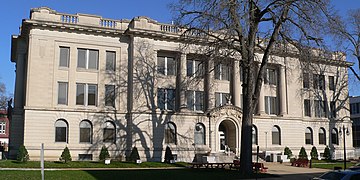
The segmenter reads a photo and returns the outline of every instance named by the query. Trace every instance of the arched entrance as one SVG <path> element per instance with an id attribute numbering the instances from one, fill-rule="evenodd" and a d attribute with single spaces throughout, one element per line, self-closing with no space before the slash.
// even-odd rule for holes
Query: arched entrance
<path id="1" fill-rule="evenodd" d="M 230 148 L 231 151 L 236 152 L 237 148 L 237 130 L 236 126 L 234 122 L 230 120 L 224 120 L 219 124 L 218 129 L 218 141 L 216 142 L 219 142 L 218 151 L 223 152 L 227 149 L 225 148 Z"/>

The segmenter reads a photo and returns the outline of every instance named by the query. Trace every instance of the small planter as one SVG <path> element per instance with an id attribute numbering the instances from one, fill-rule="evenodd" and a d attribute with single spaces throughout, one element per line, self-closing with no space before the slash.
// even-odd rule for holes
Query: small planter
<path id="1" fill-rule="evenodd" d="M 105 165 L 106 165 L 110 164 L 111 160 L 112 159 L 105 159 Z"/>
<path id="2" fill-rule="evenodd" d="M 136 161 L 137 164 L 141 164 L 143 162 L 139 159 L 137 160 Z"/>

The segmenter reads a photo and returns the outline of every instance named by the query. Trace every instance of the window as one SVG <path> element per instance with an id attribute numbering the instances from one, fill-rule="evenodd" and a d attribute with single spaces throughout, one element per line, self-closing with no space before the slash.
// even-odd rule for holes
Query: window
<path id="1" fill-rule="evenodd" d="M 168 76 L 172 76 L 176 75 L 176 62 L 174 57 L 158 56 L 157 59 L 157 72 L 160 74 Z"/>
<path id="2" fill-rule="evenodd" d="M 325 89 L 325 76 L 323 75 L 313 74 L 313 85 L 314 89 L 326 90 Z"/>
<path id="3" fill-rule="evenodd" d="M 68 83 L 66 82 L 58 82 L 58 104 L 59 104 L 67 105 L 68 101 L 67 103 L 68 91 Z"/>
<path id="4" fill-rule="evenodd" d="M 76 96 L 76 105 L 80 105 L 95 106 L 97 105 L 97 85 L 93 84 L 89 84 L 77 83 Z"/>
<path id="5" fill-rule="evenodd" d="M 312 117 L 311 116 L 311 109 L 310 100 L 309 99 L 305 99 L 304 102 L 304 116 Z"/>
<path id="6" fill-rule="evenodd" d="M 187 106 L 189 110 L 196 111 L 204 111 L 204 92 L 200 91 L 188 91 L 186 92 L 187 100 Z"/>
<path id="7" fill-rule="evenodd" d="M 327 145 L 326 144 L 326 136 L 325 129 L 324 128 L 320 128 L 319 131 L 319 144 Z"/>
<path id="8" fill-rule="evenodd" d="M 226 64 L 221 63 L 217 63 L 215 67 L 215 79 L 222 80 L 230 81 L 230 67 Z"/>
<path id="9" fill-rule="evenodd" d="M 106 51 L 106 70 L 109 71 L 115 71 L 116 69 L 116 53 L 111 51 Z"/>
<path id="10" fill-rule="evenodd" d="M 318 100 L 314 100 L 315 116 L 316 117 L 326 117 L 326 110 L 325 105 L 326 107 L 325 101 Z"/>
<path id="11" fill-rule="evenodd" d="M 187 60 L 187 76 L 192 77 L 203 77 L 204 75 L 204 62 L 196 60 Z"/>
<path id="12" fill-rule="evenodd" d="M 62 67 L 69 67 L 69 58 L 70 48 L 68 47 L 60 47 L 60 55 L 59 66 Z"/>
<path id="13" fill-rule="evenodd" d="M 194 136 L 194 143 L 197 145 L 205 145 L 205 127 L 202 123 L 198 123 L 195 125 Z"/>
<path id="14" fill-rule="evenodd" d="M 116 133 L 115 125 L 112 122 L 108 121 L 104 123 L 103 132 L 103 142 L 114 143 L 115 143 L 115 139 Z"/>
<path id="15" fill-rule="evenodd" d="M 311 128 L 309 127 L 307 127 L 305 131 L 305 144 L 313 144 L 313 132 Z"/>
<path id="16" fill-rule="evenodd" d="M 162 110 L 174 110 L 175 108 L 175 89 L 165 89 L 159 88 L 158 91 L 158 107 Z"/>
<path id="17" fill-rule="evenodd" d="M 218 107 L 226 104 L 229 98 L 230 94 L 228 93 L 215 93 L 215 106 Z"/>
<path id="18" fill-rule="evenodd" d="M 264 80 L 264 83 L 267 84 L 273 85 L 277 85 L 277 70 L 274 68 L 267 68 L 266 71 L 266 76 Z"/>
<path id="19" fill-rule="evenodd" d="M 334 91 L 335 89 L 335 85 L 334 76 L 329 76 L 329 89 Z"/>
<path id="20" fill-rule="evenodd" d="M 170 122 L 168 122 L 165 126 L 165 143 L 168 144 L 177 144 L 176 133 L 177 133 L 176 131 L 176 127 L 174 123 Z"/>
<path id="21" fill-rule="evenodd" d="M 337 111 L 336 110 L 336 103 L 333 101 L 331 101 L 330 104 L 330 117 L 335 118 L 336 118 Z"/>
<path id="22" fill-rule="evenodd" d="M 81 120 L 79 127 L 80 125 L 80 142 L 83 143 L 92 143 L 92 126 L 91 122 L 87 120 L 83 120 L 82 122 Z"/>
<path id="23" fill-rule="evenodd" d="M 280 128 L 277 126 L 273 126 L 272 131 L 272 144 L 275 145 L 281 145 L 281 139 Z"/>
<path id="24" fill-rule="evenodd" d="M 258 135 L 257 128 L 254 124 L 252 127 L 252 144 L 257 145 L 258 143 Z"/>
<path id="25" fill-rule="evenodd" d="M 309 74 L 310 73 L 303 73 L 303 88 L 310 88 L 310 82 L 309 79 L 310 81 Z"/>
<path id="26" fill-rule="evenodd" d="M 266 114 L 273 115 L 277 115 L 278 113 L 278 106 L 277 97 L 267 96 L 265 96 L 265 110 Z"/>
<path id="27" fill-rule="evenodd" d="M 78 154 L 78 160 L 81 161 L 92 161 L 93 159 L 93 155 L 91 154 Z"/>
<path id="28" fill-rule="evenodd" d="M 331 132 L 331 140 L 332 144 L 334 144 L 338 145 L 339 143 L 338 136 L 338 132 L 336 128 L 333 128 Z"/>
<path id="29" fill-rule="evenodd" d="M 0 134 L 5 134 L 6 132 L 6 122 L 5 121 L 1 121 L 0 124 Z"/>
<path id="30" fill-rule="evenodd" d="M 351 103 L 350 106 L 350 114 L 356 114 L 360 113 L 360 103 Z"/>
<path id="31" fill-rule="evenodd" d="M 115 98 L 116 100 L 115 91 L 115 85 L 105 85 L 105 106 L 115 107 Z"/>
<path id="32" fill-rule="evenodd" d="M 68 124 L 65 120 L 61 119 L 55 122 L 55 142 L 68 142 Z"/>
<path id="33" fill-rule="evenodd" d="M 93 69 L 97 70 L 98 68 L 98 50 L 82 49 L 78 49 L 78 62 L 77 67 L 80 68 L 89 69 Z"/>

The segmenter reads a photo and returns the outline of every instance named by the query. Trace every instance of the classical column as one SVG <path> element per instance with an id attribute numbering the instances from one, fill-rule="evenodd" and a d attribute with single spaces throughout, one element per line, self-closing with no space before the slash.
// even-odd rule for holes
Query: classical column
<path id="1" fill-rule="evenodd" d="M 265 114 L 265 110 L 264 97 L 264 91 L 263 86 L 264 88 L 263 84 L 261 90 L 260 88 L 260 93 L 257 106 L 258 108 L 258 112 L 256 112 L 260 115 L 261 115 Z"/>
<path id="2" fill-rule="evenodd" d="M 286 114 L 287 110 L 286 109 L 286 88 L 285 71 L 285 66 L 281 65 L 280 68 L 280 75 L 279 90 L 280 106 L 280 110 L 279 114 L 282 116 Z"/>
<path id="3" fill-rule="evenodd" d="M 205 96 L 207 101 L 206 104 L 207 110 L 213 109 L 215 107 L 215 103 L 214 80 L 214 61 L 211 59 L 209 59 L 206 64 L 206 78 L 204 82 L 205 82 L 205 90 L 206 96 Z"/>
<path id="4" fill-rule="evenodd" d="M 233 76 L 232 81 L 233 95 L 232 93 L 233 98 L 233 102 L 235 106 L 240 107 L 241 107 L 241 95 L 240 84 L 241 86 L 240 79 L 240 68 L 239 66 L 240 64 L 238 60 L 234 60 L 236 61 L 233 61 Z"/>
<path id="5" fill-rule="evenodd" d="M 180 90 L 179 95 L 179 108 L 181 112 L 187 108 L 186 99 L 186 63 L 187 63 L 186 54 L 182 53 L 180 55 L 179 69 L 178 67 L 179 73 L 179 75 L 177 79 L 178 81 L 177 86 L 178 84 L 179 88 L 176 88 Z"/>

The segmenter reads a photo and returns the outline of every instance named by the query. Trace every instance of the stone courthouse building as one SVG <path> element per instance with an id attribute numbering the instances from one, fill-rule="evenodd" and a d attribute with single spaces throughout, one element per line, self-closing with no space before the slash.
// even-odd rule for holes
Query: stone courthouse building
<path id="1" fill-rule="evenodd" d="M 23 143 L 28 150 L 31 160 L 39 159 L 41 143 L 45 145 L 45 159 L 50 160 L 57 160 L 67 145 L 74 160 L 97 160 L 102 145 L 108 147 L 112 158 L 123 158 L 131 151 L 132 147 L 137 147 L 143 161 L 163 161 L 165 149 L 168 145 L 179 161 L 192 161 L 195 153 L 223 154 L 231 152 L 239 156 L 241 143 L 242 93 L 241 62 L 227 58 L 213 58 L 200 52 L 201 46 L 195 42 L 189 46 L 184 45 L 179 30 L 172 25 L 160 23 L 147 17 L 136 17 L 131 20 L 116 20 L 103 18 L 97 15 L 60 13 L 46 7 L 31 9 L 30 18 L 22 21 L 20 34 L 12 37 L 11 61 L 16 64 L 16 80 L 13 119 L 11 123 L 10 146 L 10 155 L 15 155 L 19 146 Z M 326 92 L 329 99 L 338 87 L 336 79 L 341 74 L 347 76 L 347 67 L 351 65 L 342 58 L 337 60 L 335 55 L 325 57 L 318 53 L 312 63 L 326 67 L 325 71 L 315 72 L 300 67 L 303 61 L 299 53 L 293 52 L 274 54 L 270 60 L 253 123 L 253 151 L 259 146 L 261 152 L 272 153 L 281 153 L 287 145 L 297 156 L 301 147 L 305 147 L 308 153 L 314 145 L 321 154 L 327 145 L 331 148 L 334 158 L 343 158 L 343 140 L 341 130 L 344 125 L 351 133 L 351 124 L 347 110 L 334 108 L 342 104 L 348 108 L 347 95 L 347 85 L 341 88 L 343 102 L 327 101 L 315 95 L 317 91 Z M 352 135 L 345 137 L 349 157 L 353 155 Z M 255 55 L 261 57 L 261 51 Z"/>

